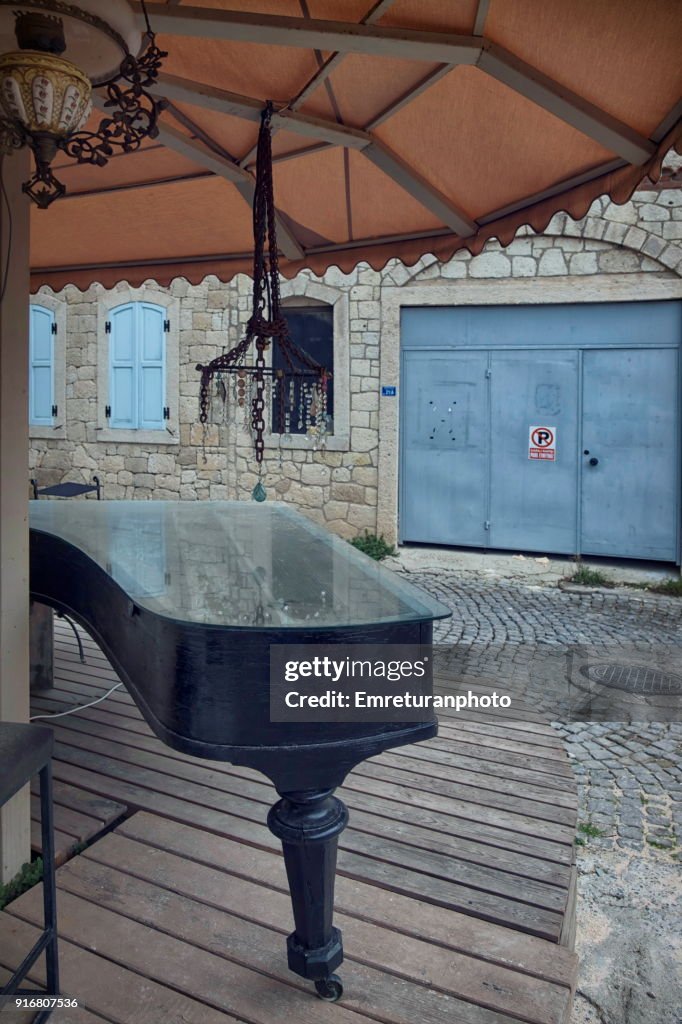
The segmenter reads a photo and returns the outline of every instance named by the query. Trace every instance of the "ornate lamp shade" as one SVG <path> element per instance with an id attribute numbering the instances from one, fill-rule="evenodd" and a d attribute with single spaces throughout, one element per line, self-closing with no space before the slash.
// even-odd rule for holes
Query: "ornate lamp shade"
<path id="1" fill-rule="evenodd" d="M 35 51 L 18 51 L 0 55 L 0 109 L 6 118 L 19 121 L 30 133 L 48 132 L 56 137 L 65 137 L 82 126 L 87 120 L 92 108 L 91 94 L 92 88 L 89 78 L 72 63 L 58 56 Z"/>
<path id="2" fill-rule="evenodd" d="M 33 152 L 35 172 L 23 186 L 24 192 L 43 210 L 65 193 L 65 187 L 55 176 L 50 166 L 59 151 L 79 162 L 103 166 L 115 152 L 133 152 L 146 139 L 158 135 L 157 119 L 164 101 L 154 99 L 146 90 L 156 81 L 164 53 L 156 47 L 143 0 L 142 9 L 147 23 L 146 48 L 138 56 L 139 36 L 133 13 L 126 0 L 45 0 L 0 0 L 0 154 L 28 145 Z M 106 89 L 105 112 L 95 132 L 84 129 L 92 108 L 92 85 Z M 13 16 L 17 47 L 2 53 L 9 15 Z"/>

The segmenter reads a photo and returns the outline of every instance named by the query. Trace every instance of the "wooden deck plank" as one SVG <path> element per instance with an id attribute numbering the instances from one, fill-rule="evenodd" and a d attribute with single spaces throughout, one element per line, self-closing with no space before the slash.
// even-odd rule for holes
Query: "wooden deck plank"
<path id="1" fill-rule="evenodd" d="M 232 875 L 247 883 L 247 893 L 250 883 L 263 885 L 289 897 L 283 863 L 278 851 L 257 849 L 214 834 L 144 812 L 138 812 L 117 827 L 115 831 L 87 850 L 83 856 L 161 884 L 166 877 L 168 887 L 200 899 L 206 891 L 204 883 L 218 876 Z M 339 875 L 336 890 L 336 907 L 342 914 L 363 920 L 536 977 L 570 986 L 576 960 L 573 955 L 534 936 L 518 933 L 510 943 L 510 932 L 501 926 L 421 903 L 416 899 L 397 895 L 364 882 Z M 141 844 L 145 852 L 144 866 L 140 864 L 138 847 L 129 843 Z M 233 888 L 228 880 L 218 891 Z M 253 897 L 262 901 L 262 892 Z"/>
<path id="2" fill-rule="evenodd" d="M 439 717 L 445 725 L 459 726 L 461 722 L 486 723 L 511 730 L 525 738 L 550 738 L 547 729 L 551 729 L 548 715 L 536 714 L 530 706 L 521 707 L 513 703 L 509 708 L 477 707 L 473 705 L 458 711 L 455 707 L 443 707 L 438 710 Z M 435 681 L 433 688 L 434 694 L 444 697 L 463 693 L 462 687 L 450 687 Z M 475 688 L 471 687 L 473 694 Z"/>
<path id="3" fill-rule="evenodd" d="M 57 1024 L 107 1024 L 106 1019 L 81 1007 L 64 1007 L 54 1011 L 52 1019 Z M 3 1012 L 3 1018 L 4 1024 L 33 1024 L 36 1014 L 36 1010 L 18 1011 L 12 1008 L 11 1004 Z M 38 997 L 45 994 L 43 989 L 36 983 L 26 979 L 22 984 L 22 989 L 34 990 Z M 10 980 L 11 972 L 0 965 L 0 988 Z"/>
<path id="4" fill-rule="evenodd" d="M 125 760 L 111 758 L 111 746 L 99 738 L 94 744 L 95 750 L 88 749 L 88 738 L 75 734 L 65 743 L 61 738 L 67 731 L 62 726 L 57 738 L 56 751 L 59 759 L 103 772 L 114 777 L 136 782 L 158 792 L 176 795 L 190 802 L 237 814 L 253 821 L 263 821 L 267 810 L 276 798 L 273 788 L 267 782 L 256 783 L 225 775 L 218 776 L 218 785 L 214 788 L 215 779 L 206 771 L 206 776 L 211 778 L 211 787 L 201 782 L 204 769 L 193 766 L 183 766 L 184 772 L 171 775 L 146 767 L 146 763 L 157 764 L 156 756 L 117 745 L 114 754 L 125 755 Z M 339 847 L 409 868 L 424 863 L 423 851 L 411 846 L 407 847 L 391 838 L 398 830 L 361 812 L 354 815 L 354 826 L 342 834 Z M 450 870 L 440 855 L 434 855 L 432 862 L 433 875 L 447 877 L 453 873 L 475 887 L 505 895 L 518 891 L 517 879 L 506 877 L 504 873 L 469 864 L 454 858 Z M 529 880 L 526 893 L 529 902 L 556 907 L 556 898 L 553 888 Z M 516 815 L 500 814 L 501 819 L 523 830 L 534 829 L 541 835 L 550 827 L 546 823 Z M 572 837 L 571 831 L 555 824 L 556 832 L 565 831 L 567 843 Z M 422 832 L 422 844 L 428 847 L 431 836 Z M 476 807 L 473 813 L 485 816 L 488 809 Z M 192 781 L 187 781 L 188 768 L 192 768 Z M 412 829 L 413 838 L 417 831 L 415 825 Z"/>
<path id="5" fill-rule="evenodd" d="M 563 924 L 559 939 L 561 945 L 572 951 L 575 947 L 577 922 L 576 916 L 578 885 L 578 875 L 574 849 L 574 861 L 571 870 Z"/>
<path id="6" fill-rule="evenodd" d="M 500 794 L 513 795 L 521 789 L 527 799 L 531 799 L 540 803 L 575 810 L 577 806 L 577 799 L 574 789 L 556 789 L 536 781 L 530 781 L 528 770 L 523 770 L 510 774 L 501 774 L 504 768 L 492 775 L 489 762 L 485 765 L 472 758 L 462 756 L 459 760 L 459 764 L 449 764 L 450 769 L 456 768 L 457 778 Z M 387 751 L 381 757 L 381 764 L 433 778 L 434 766 L 443 763 L 434 759 L 425 762 L 417 757 L 407 761 L 396 752 Z"/>
<path id="7" fill-rule="evenodd" d="M 540 752 L 540 748 L 545 747 L 560 751 L 563 758 L 565 754 L 562 742 L 557 734 L 550 731 L 544 732 L 521 730 L 513 720 L 502 725 L 488 717 L 484 719 L 474 717 L 473 713 L 467 713 L 456 718 L 441 722 L 441 729 L 446 734 L 455 734 L 459 731 L 479 732 L 483 726 L 487 736 L 511 739 L 521 741 L 531 747 L 536 748 Z"/>
<path id="8" fill-rule="evenodd" d="M 381 754 L 380 759 L 365 764 L 386 764 L 429 776 L 433 775 L 434 765 L 447 765 L 458 769 L 457 778 L 465 781 L 467 777 L 486 788 L 491 788 L 493 792 L 499 792 L 498 781 L 502 777 L 501 786 L 513 787 L 515 782 L 521 783 L 529 799 L 576 808 L 575 786 L 570 778 L 557 780 L 556 776 L 536 772 L 533 768 L 524 767 L 514 768 L 504 763 L 472 759 L 469 755 L 429 750 L 426 754 L 418 749 L 418 744 Z M 111 723 L 113 728 L 124 729 L 142 736 L 153 736 L 152 731 L 133 709 L 122 718 L 107 703 L 76 712 L 79 716 L 104 725 Z M 58 690 L 53 696 L 39 695 L 34 705 L 42 711 L 62 710 L 64 706 L 58 699 Z M 168 757 L 195 764 L 196 760 L 165 747 Z M 219 762 L 201 762 L 211 765 L 214 770 L 234 773 L 235 767 Z M 526 760 L 526 765 L 534 763 L 530 755 Z M 406 763 L 405 758 L 412 759 Z"/>
<path id="9" fill-rule="evenodd" d="M 127 840 L 129 872 L 79 857 L 59 874 L 60 888 L 138 921 L 247 966 L 255 963 L 262 972 L 287 980 L 286 968 L 281 954 L 282 940 L 292 926 L 288 895 L 254 883 L 231 885 L 224 873 L 207 871 L 178 857 L 164 857 L 164 865 L 185 881 L 190 873 L 201 877 L 201 893 L 191 898 L 178 895 L 166 876 L 152 880 L 145 877 L 149 858 L 147 847 Z M 499 1012 L 518 1015 L 537 1024 L 562 1020 L 568 993 L 563 987 L 458 953 L 338 913 L 337 924 L 343 929 L 346 952 L 344 980 L 352 985 L 343 1005 L 372 1012 L 372 991 L 382 996 L 374 1011 L 389 1012 L 381 971 L 410 982 L 408 986 L 398 985 L 402 1013 L 407 1019 L 440 1022 L 453 1011 L 437 992 Z M 352 1006 L 353 991 L 362 992 L 362 1005 Z M 284 883 L 283 869 L 276 878 L 281 887 Z M 159 889 L 175 894 L 170 902 Z M 199 889 L 195 876 L 194 889 Z"/>
<path id="10" fill-rule="evenodd" d="M 343 787 L 344 798 L 351 809 L 369 810 L 374 816 L 384 816 L 394 821 L 403 821 L 447 834 L 455 844 L 460 839 L 461 856 L 474 855 L 479 847 L 482 855 L 492 863 L 500 856 L 500 866 L 506 863 L 507 869 L 551 881 L 552 862 L 570 865 L 571 853 L 567 845 L 540 840 L 535 837 L 525 838 L 518 833 L 469 822 L 457 815 L 457 805 L 447 796 L 435 795 L 426 788 L 433 782 L 423 775 L 417 785 L 410 778 L 408 787 L 403 780 L 404 776 L 387 783 L 376 779 L 357 768 L 348 777 Z M 173 775 L 175 759 L 197 764 L 196 760 L 173 751 L 155 737 L 135 734 L 113 727 L 103 726 L 98 722 L 96 735 L 128 745 L 133 744 L 156 754 L 168 773 Z M 207 772 L 211 769 L 221 774 L 231 774 L 240 779 L 254 779 L 262 783 L 262 775 L 247 769 L 209 761 L 201 762 Z M 94 713 L 89 711 L 68 718 L 68 729 L 92 736 L 92 723 L 85 716 Z M 497 854 L 495 847 L 512 855 L 505 861 L 505 854 Z"/>
<path id="11" fill-rule="evenodd" d="M 54 803 L 55 827 L 79 840 L 84 841 L 101 830 L 102 826 L 100 820 L 72 809 Z M 31 818 L 39 824 L 41 819 L 40 808 L 40 801 L 37 796 L 31 795 Z"/>
<path id="12" fill-rule="evenodd" d="M 456 769 L 458 778 L 476 777 L 477 784 L 504 793 L 506 787 L 517 793 L 520 787 L 541 802 L 574 808 L 578 805 L 574 787 L 568 780 L 560 782 L 561 788 L 557 790 L 554 776 L 541 775 L 525 768 L 515 769 L 508 766 L 476 761 L 469 757 L 441 754 L 431 750 L 428 759 L 413 756 L 406 761 L 414 751 L 412 746 L 383 753 L 380 758 L 363 764 L 356 771 L 364 770 L 364 764 L 391 766 L 423 775 L 426 780 L 434 777 L 434 770 L 439 776 L 444 773 L 441 765 Z M 172 749 L 161 743 L 142 719 L 128 716 L 124 720 L 111 711 L 109 701 L 95 707 L 80 711 L 68 717 L 71 725 L 80 720 L 94 723 L 88 727 L 91 732 L 149 749 L 163 752 L 163 756 L 177 760 L 196 764 L 197 760 Z M 201 761 L 214 770 L 256 779 L 263 777 L 253 770 L 230 765 L 225 762 Z M 63 709 L 60 700 L 42 695 L 35 699 L 35 706 L 45 710 Z M 410 784 L 419 788 L 415 778 Z"/>
<path id="13" fill-rule="evenodd" d="M 343 1002 L 331 1005 L 311 997 L 311 988 L 287 970 L 282 936 L 262 928 L 253 948 L 246 948 L 250 965 L 256 961 L 256 970 L 203 947 L 199 950 L 189 942 L 60 889 L 58 903 L 61 933 L 123 967 L 133 966 L 158 984 L 174 986 L 214 1008 L 255 1024 L 311 1024 L 358 1024 L 367 1019 L 389 1020 L 396 1024 L 413 1024 L 415 1003 L 405 999 L 406 985 L 390 987 L 390 979 L 382 972 L 360 971 L 360 984 L 355 988 L 353 975 L 348 973 Z M 510 1018 L 464 1002 L 459 1013 L 453 999 L 445 1010 L 450 1020 L 459 1024 L 508 1024 Z M 13 904 L 15 914 L 34 922 L 40 918 L 39 893 L 33 890 Z M 443 1017 L 424 1014 L 424 1024 L 441 1024 Z M 183 929 L 183 921 L 171 907 L 178 931 Z M 205 909 L 198 908 L 200 927 Z M 230 944 L 229 930 L 224 939 L 225 946 Z M 417 992 L 423 997 L 426 991 L 420 987 Z"/>
<path id="14" fill-rule="evenodd" d="M 62 806 L 73 809 L 101 821 L 103 828 L 123 815 L 127 811 L 125 805 L 89 793 L 75 786 L 70 786 L 53 780 L 53 799 L 56 806 Z M 31 792 L 36 795 L 39 791 L 37 779 L 31 785 Z"/>
<path id="15" fill-rule="evenodd" d="M 576 808 L 576 798 L 569 795 L 560 802 L 550 800 L 549 794 L 545 794 L 545 799 L 539 801 L 537 795 L 542 792 L 539 787 L 533 788 L 523 788 L 523 796 L 518 796 L 518 785 L 514 792 L 501 794 L 497 784 L 486 776 L 472 771 L 458 773 L 458 785 L 459 799 L 469 803 L 485 803 L 491 806 L 507 810 L 516 810 L 534 817 L 541 817 L 570 825 L 574 824 L 574 808 Z M 91 729 L 82 727 L 76 719 L 77 715 L 70 715 L 67 719 L 55 720 L 53 724 L 57 728 L 61 726 L 89 734 Z M 382 755 L 379 761 L 383 764 L 390 764 L 402 769 L 413 768 L 418 771 L 421 765 L 406 765 L 403 760 L 397 760 L 391 755 Z M 35 699 L 35 707 L 45 711 L 52 707 L 49 698 Z M 197 759 L 177 757 L 173 760 L 182 761 L 186 764 L 197 765 Z M 213 770 L 230 772 L 231 765 L 220 767 L 220 763 L 211 762 L 218 767 Z M 105 726 L 97 730 L 98 736 L 106 737 Z M 120 733 L 112 737 L 119 742 L 123 741 Z M 140 748 L 139 740 L 135 740 L 133 744 Z M 432 772 L 432 767 L 423 769 Z"/>
<path id="16" fill-rule="evenodd" d="M 115 1024 L 235 1024 L 239 1019 L 216 1010 L 173 989 L 159 984 L 134 971 L 126 969 L 60 937 L 60 973 L 62 993 L 72 995 L 87 1010 Z M 0 914 L 0 964 L 7 968 L 16 967 L 22 950 L 28 950 L 38 937 L 40 929 L 35 925 L 19 919 L 15 914 L 5 911 Z M 41 958 L 28 975 L 31 980 L 44 987 L 45 973 Z M 41 897 L 41 887 L 36 887 L 25 896 L 36 894 Z M 59 1017 L 54 1015 L 57 1024 Z"/>
<path id="17" fill-rule="evenodd" d="M 559 886 L 567 883 L 569 867 L 548 860 L 552 850 L 541 849 L 542 856 L 533 855 L 537 852 L 535 845 L 530 845 L 528 850 L 518 851 L 514 833 L 506 842 L 508 848 L 496 849 L 480 841 L 478 827 L 464 830 L 471 838 L 461 834 L 461 822 L 450 814 L 422 808 L 421 795 L 416 803 L 404 804 L 404 790 L 398 786 L 384 787 L 392 799 L 387 799 L 380 787 L 373 789 L 369 779 L 357 777 L 353 773 L 342 789 L 344 799 L 351 811 L 353 827 L 379 835 L 384 834 L 410 844 L 449 853 L 475 863 L 484 863 L 502 870 Z M 240 786 L 244 786 L 244 780 L 235 775 Z M 69 727 L 72 731 L 76 722 L 71 718 Z M 167 770 L 173 774 L 173 761 Z M 126 756 L 124 745 L 120 756 Z M 267 802 L 273 795 L 268 791 Z M 100 742 L 89 737 L 93 743 Z M 221 774 L 219 782 L 226 777 Z"/>
<path id="18" fill-rule="evenodd" d="M 360 805 L 367 809 L 367 795 L 374 795 L 380 798 L 371 809 L 376 813 L 421 824 L 425 826 L 487 846 L 493 846 L 531 856 L 569 864 L 571 855 L 568 845 L 524 835 L 498 826 L 488 826 L 462 817 L 462 805 L 448 798 L 390 781 L 386 782 L 365 774 L 360 776 L 361 769 L 356 769 L 348 778 L 343 790 L 351 807 Z M 226 770 L 238 778 L 245 777 L 263 781 L 259 773 L 214 762 L 199 762 L 206 765 L 207 777 L 210 769 Z M 166 772 L 173 773 L 174 753 L 154 737 L 147 740 L 152 750 L 161 750 L 164 758 L 168 757 Z M 71 729 L 76 725 L 77 720 L 73 716 L 70 720 Z M 128 738 L 140 739 L 124 733 Z M 88 726 L 82 723 L 87 732 Z"/>
<path id="19" fill-rule="evenodd" d="M 478 804 L 506 812 L 513 812 L 525 818 L 533 818 L 559 825 L 566 825 L 572 830 L 575 824 L 575 808 L 554 805 L 538 801 L 526 795 L 526 789 L 522 791 L 523 795 L 516 794 L 500 793 L 486 777 L 475 774 L 468 779 L 458 772 L 456 782 L 449 780 L 438 780 L 451 791 L 447 795 L 466 804 Z M 416 788 L 425 788 L 424 776 L 411 771 L 404 760 L 400 763 L 400 768 L 386 767 L 383 755 L 371 761 L 367 774 L 374 773 L 377 763 L 382 767 L 384 779 L 391 773 L 397 785 L 411 785 Z M 365 773 L 360 769 L 357 777 L 362 777 Z"/>
<path id="20" fill-rule="evenodd" d="M 55 827 L 54 833 L 55 855 L 55 864 L 61 864 L 73 853 L 79 842 L 76 836 Z M 31 850 L 35 853 L 41 853 L 42 851 L 40 823 L 32 818 L 30 824 L 30 832 Z"/>
<path id="21" fill-rule="evenodd" d="M 454 882 L 432 877 L 425 878 L 418 871 L 374 860 L 342 848 L 339 855 L 339 871 L 360 879 L 370 880 L 407 895 L 424 889 L 423 898 L 438 905 L 449 906 L 493 921 L 498 920 L 511 926 L 558 941 L 562 914 L 462 886 Z M 65 762 L 57 761 L 53 770 L 70 783 L 79 780 L 85 788 L 114 794 L 129 805 L 147 809 L 179 821 L 197 825 L 211 831 L 263 848 L 277 848 L 277 844 L 265 826 L 251 820 L 152 790 L 148 790 L 125 779 L 102 775 Z M 524 888 L 519 881 L 519 892 Z"/>
<path id="22" fill-rule="evenodd" d="M 277 1024 L 284 1021 L 401 1024 L 568 1024 L 577 960 L 561 943 L 570 941 L 575 915 L 573 852 L 576 818 L 576 788 L 561 741 L 535 708 L 519 699 L 516 718 L 496 709 L 444 714 L 437 739 L 390 751 L 357 767 L 340 792 L 351 812 L 351 825 L 340 837 L 336 913 L 347 943 L 344 1002 L 333 1007 L 310 998 L 309 988 L 286 969 L 283 936 L 292 926 L 288 890 L 279 844 L 265 826 L 265 813 L 276 797 L 268 781 L 251 769 L 191 758 L 165 746 L 153 735 L 124 687 L 88 710 L 79 706 L 101 697 L 118 679 L 94 641 L 84 637 L 86 663 L 81 665 L 71 628 L 56 620 L 55 687 L 33 695 L 36 713 L 72 712 L 52 721 L 57 744 L 54 765 L 57 828 L 73 843 L 90 825 L 104 829 L 114 820 L 105 813 L 132 814 L 58 871 L 60 926 L 68 956 L 110 979 L 113 971 L 154 988 L 161 1001 L 157 1016 L 136 1016 L 133 1004 L 104 993 L 83 1005 L 104 1020 L 151 1024 L 196 1020 Z M 0 915 L 0 965 L 9 966 L 7 933 L 20 924 L 25 930 L 40 919 L 40 890 L 37 886 Z M 468 674 L 460 678 L 438 677 L 439 692 L 465 687 L 481 695 L 500 689 L 500 680 Z"/>
<path id="23" fill-rule="evenodd" d="M 425 750 L 434 749 L 449 751 L 462 751 L 485 757 L 487 752 L 488 759 L 497 761 L 509 759 L 509 762 L 523 764 L 530 755 L 533 759 L 533 765 L 537 770 L 570 778 L 572 773 L 566 754 L 552 748 L 541 748 L 541 754 L 537 750 L 529 751 L 527 744 L 504 739 L 492 738 L 486 735 L 484 730 L 480 730 L 473 734 L 460 729 L 451 730 L 449 736 L 439 736 L 424 741 L 420 744 Z"/>
<path id="24" fill-rule="evenodd" d="M 109 717 L 105 704 L 96 708 L 88 709 L 68 715 L 68 727 L 92 733 L 92 721 L 98 721 L 97 733 L 105 738 L 124 743 L 131 743 L 145 749 L 153 751 L 164 757 L 189 763 L 196 763 L 196 759 L 172 749 L 156 738 L 147 726 L 143 732 L 131 729 L 132 720 L 121 722 Z M 456 775 L 463 785 L 479 786 L 497 794 L 503 793 L 513 797 L 519 792 L 519 786 L 515 781 L 461 768 Z M 524 799 L 550 805 L 554 807 L 575 809 L 577 801 L 574 793 L 555 791 L 525 781 L 523 787 Z M 241 775 L 250 778 L 260 777 L 255 771 L 223 762 L 206 760 L 201 762 L 216 771 Z M 59 701 L 48 695 L 33 699 L 35 707 L 48 712 L 60 706 Z M 389 751 L 380 757 L 381 762 L 403 769 L 407 767 L 404 761 L 387 761 L 393 756 Z M 416 772 L 422 771 L 427 778 L 433 776 L 433 769 L 419 764 L 409 764 L 409 770 Z"/>
<path id="25" fill-rule="evenodd" d="M 270 784 L 265 781 L 246 780 L 234 775 L 212 773 L 200 767 L 182 765 L 181 771 L 173 766 L 172 771 L 160 770 L 155 755 L 116 745 L 114 750 L 105 741 L 98 739 L 94 749 L 88 746 L 89 739 L 58 726 L 57 739 L 58 760 L 82 766 L 113 777 L 130 781 L 162 793 L 170 793 L 192 802 L 199 803 L 254 818 L 253 800 L 269 805 L 275 799 Z M 572 827 L 509 811 L 505 811 L 460 799 L 455 809 L 459 815 L 475 822 L 506 829 L 513 833 L 571 844 L 573 837 Z M 187 777 L 190 766 L 197 773 L 192 779 Z"/>
<path id="26" fill-rule="evenodd" d="M 500 776 L 516 780 L 523 785 L 526 780 L 553 790 L 575 793 L 575 783 L 573 777 L 568 775 L 558 775 L 538 769 L 534 758 L 529 755 L 523 758 L 518 755 L 511 755 L 507 758 L 495 757 L 493 748 L 475 747 L 469 744 L 463 744 L 454 750 L 442 750 L 431 748 L 427 751 L 420 750 L 418 743 L 391 751 L 390 755 L 445 766 L 456 769 L 462 767 L 480 771 L 493 777 Z"/>
<path id="27" fill-rule="evenodd" d="M 216 769 L 196 760 L 180 761 L 167 757 L 155 750 L 143 750 L 138 743 L 132 744 L 106 738 L 100 729 L 96 738 L 70 715 L 69 721 L 58 720 L 53 724 L 60 742 L 107 755 L 130 764 L 136 764 L 220 791 L 230 791 L 267 802 L 272 799 L 272 787 L 262 776 L 250 777 L 236 771 Z M 535 834 L 544 826 L 521 827 L 532 819 L 564 826 L 572 831 L 566 840 L 571 841 L 576 818 L 575 810 L 551 807 L 511 796 L 506 807 L 505 798 L 490 797 L 488 789 L 451 783 L 443 781 L 438 789 L 443 795 L 452 797 L 461 803 L 463 814 L 467 813 L 470 805 L 492 806 L 501 812 L 499 826 L 505 825 L 504 813 L 513 812 L 516 816 L 508 819 L 510 829 Z M 402 786 L 424 787 L 423 777 L 380 768 L 381 777 Z M 377 775 L 377 764 L 382 765 L 380 758 L 366 768 L 360 766 L 352 776 L 355 787 L 362 790 L 364 782 L 355 781 Z M 352 799 L 349 789 L 344 789 Z"/>
<path id="28" fill-rule="evenodd" d="M 107 799 L 94 796 L 74 787 L 65 786 L 57 780 L 53 780 L 53 798 L 55 857 L 56 865 L 63 864 L 79 845 L 92 839 L 126 813 L 126 806 Z M 38 779 L 33 779 L 31 785 L 31 845 L 33 853 L 40 853 L 42 849 L 41 822 L 41 812 Z"/>

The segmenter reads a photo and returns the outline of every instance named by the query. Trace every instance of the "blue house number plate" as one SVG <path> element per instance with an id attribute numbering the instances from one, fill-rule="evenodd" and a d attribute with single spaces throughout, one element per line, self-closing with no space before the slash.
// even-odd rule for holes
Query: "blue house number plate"
<path id="1" fill-rule="evenodd" d="M 395 397 L 397 392 L 397 386 L 381 386 L 381 392 L 382 396 Z"/>

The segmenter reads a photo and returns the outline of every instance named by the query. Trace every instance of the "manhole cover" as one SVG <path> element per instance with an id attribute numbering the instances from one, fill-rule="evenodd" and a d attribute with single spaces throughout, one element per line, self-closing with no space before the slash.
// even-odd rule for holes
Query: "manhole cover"
<path id="1" fill-rule="evenodd" d="M 682 678 L 668 674 L 662 671 L 642 666 L 625 665 L 614 663 L 582 666 L 580 670 L 581 674 L 592 681 L 636 695 L 673 695 L 682 694 Z"/>

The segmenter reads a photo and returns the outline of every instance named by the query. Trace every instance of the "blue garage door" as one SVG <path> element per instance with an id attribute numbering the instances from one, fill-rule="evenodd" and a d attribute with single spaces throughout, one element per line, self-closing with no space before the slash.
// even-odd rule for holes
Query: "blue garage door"
<path id="1" fill-rule="evenodd" d="M 403 541 L 561 553 L 597 554 L 674 561 L 678 559 L 679 511 L 679 356 L 682 304 L 663 302 L 527 307 L 414 308 L 402 311 L 400 534 Z"/>

